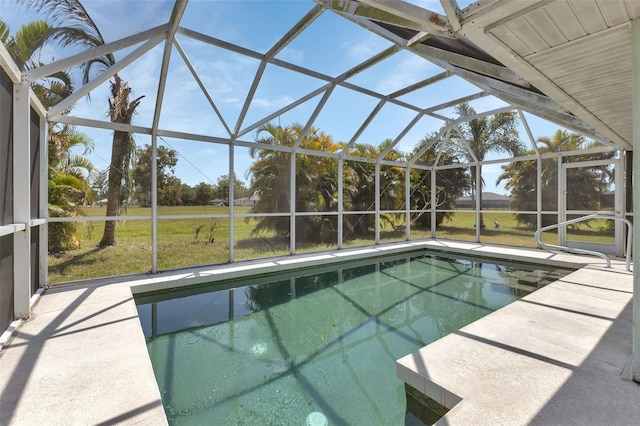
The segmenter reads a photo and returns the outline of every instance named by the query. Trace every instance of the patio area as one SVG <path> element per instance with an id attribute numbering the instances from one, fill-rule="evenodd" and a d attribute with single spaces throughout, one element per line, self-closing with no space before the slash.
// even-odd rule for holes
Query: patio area
<path id="1" fill-rule="evenodd" d="M 427 395 L 453 408 L 439 423 L 444 424 L 597 424 L 624 425 L 639 414 L 640 387 L 623 375 L 631 353 L 632 329 L 631 314 L 632 274 L 624 270 L 624 262 L 614 260 L 612 269 L 604 268 L 601 260 L 572 255 L 481 244 L 429 240 L 258 261 L 160 274 L 155 276 L 136 276 L 127 281 L 104 280 L 51 288 L 44 293 L 34 308 L 32 318 L 22 324 L 12 341 L 0 354 L 0 424 L 15 425 L 50 424 L 167 424 L 161 399 L 148 356 L 132 293 L 179 284 L 185 285 L 257 272 L 269 267 L 281 270 L 339 260 L 354 260 L 368 256 L 423 248 L 450 253 L 464 253 L 501 259 L 583 267 L 560 280 L 400 360 L 398 364 L 398 376 Z"/>

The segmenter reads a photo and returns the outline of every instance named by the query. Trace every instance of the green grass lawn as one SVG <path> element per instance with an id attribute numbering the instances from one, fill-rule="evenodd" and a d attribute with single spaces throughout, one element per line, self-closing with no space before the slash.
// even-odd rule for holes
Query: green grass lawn
<path id="1" fill-rule="evenodd" d="M 85 279 L 148 272 L 151 267 L 151 219 L 118 221 L 116 232 L 117 246 L 98 249 L 97 245 L 102 236 L 104 221 L 87 221 L 78 223 L 78 232 L 83 245 L 81 249 L 49 255 L 49 284 Z M 229 220 L 225 218 L 202 219 L 162 219 L 158 221 L 158 269 L 163 270 L 209 264 L 226 263 L 229 259 Z M 288 239 L 282 239 L 268 233 L 252 234 L 256 221 L 252 219 L 237 218 L 234 222 L 234 260 L 244 260 L 288 254 L 290 250 Z M 481 242 L 535 248 L 534 229 L 519 227 L 513 214 L 502 213 L 485 213 L 484 218 L 486 227 L 481 230 Z M 475 241 L 475 214 L 470 211 L 457 211 L 452 220 L 441 225 L 437 231 L 437 238 L 468 241 Z M 604 220 L 597 220 L 570 231 L 572 238 L 584 241 L 613 243 L 612 233 L 604 231 Z M 166 215 L 228 214 L 229 207 L 203 206 L 159 207 L 158 215 Z M 381 242 L 405 241 L 405 231 L 393 231 L 390 226 L 381 231 Z M 335 249 L 337 244 L 298 246 L 297 253 Z M 369 238 L 352 239 L 344 242 L 344 247 L 364 246 L 374 243 L 373 231 Z M 430 238 L 431 230 L 411 227 L 411 239 Z M 128 216 L 151 216 L 151 208 L 129 207 Z M 105 216 L 105 207 L 90 207 L 85 209 L 86 216 Z M 557 239 L 555 232 L 543 233 L 543 242 L 556 243 Z M 249 207 L 235 207 L 236 214 L 244 214 L 249 211 Z M 495 228 L 494 221 L 499 222 L 499 227 Z"/>

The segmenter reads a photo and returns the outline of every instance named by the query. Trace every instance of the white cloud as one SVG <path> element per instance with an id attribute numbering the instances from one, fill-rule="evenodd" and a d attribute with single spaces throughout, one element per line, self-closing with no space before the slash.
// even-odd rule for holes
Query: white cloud
<path id="1" fill-rule="evenodd" d="M 390 93 L 405 87 L 422 80 L 429 76 L 430 72 L 436 67 L 424 59 L 413 55 L 400 63 L 381 80 L 377 84 L 375 90 L 381 93 Z"/>
<path id="2" fill-rule="evenodd" d="M 359 62 L 366 60 L 379 52 L 389 44 L 380 37 L 371 35 L 359 40 L 350 40 L 343 43 L 341 47 L 346 53 L 350 57 L 355 59 Z"/>
<path id="3" fill-rule="evenodd" d="M 251 103 L 251 106 L 263 108 L 280 108 L 290 104 L 294 101 L 288 95 L 285 95 L 274 98 L 254 98 Z"/>
<path id="4" fill-rule="evenodd" d="M 296 64 L 302 64 L 304 60 L 305 56 L 304 51 L 288 47 L 287 46 L 284 50 L 279 53 L 277 57 L 282 60 Z"/>

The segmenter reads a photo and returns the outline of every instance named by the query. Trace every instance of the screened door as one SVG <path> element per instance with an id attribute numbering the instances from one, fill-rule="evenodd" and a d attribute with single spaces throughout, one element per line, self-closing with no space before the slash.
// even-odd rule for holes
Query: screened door
<path id="1" fill-rule="evenodd" d="M 615 160 L 603 160 L 597 161 L 562 164 L 562 180 L 560 178 L 559 221 L 563 222 L 595 213 L 603 213 L 620 216 L 622 209 L 620 196 L 616 194 L 616 183 L 622 182 L 619 161 Z M 559 244 L 575 248 L 579 248 L 601 252 L 606 254 L 622 256 L 624 251 L 622 234 L 624 230 L 622 225 L 616 221 L 598 218 L 560 228 L 559 237 Z"/>

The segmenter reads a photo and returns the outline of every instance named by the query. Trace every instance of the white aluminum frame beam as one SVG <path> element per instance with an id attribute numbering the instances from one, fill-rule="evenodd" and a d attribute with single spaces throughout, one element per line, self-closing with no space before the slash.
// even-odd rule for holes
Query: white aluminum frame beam
<path id="1" fill-rule="evenodd" d="M 421 31 L 425 29 L 423 25 L 415 20 L 414 17 L 405 17 L 395 13 L 391 13 L 383 9 L 365 2 L 350 0 L 313 0 L 317 3 L 321 5 L 325 8 L 331 10 L 351 16 L 355 19 L 374 19 L 379 22 L 400 26 L 418 31 Z M 443 30 L 446 34 L 446 28 L 437 28 L 438 31 Z"/>
<path id="2" fill-rule="evenodd" d="M 30 316 L 31 262 L 31 252 L 30 248 L 31 240 L 30 212 L 31 208 L 30 195 L 31 191 L 30 176 L 30 113 L 30 84 L 26 81 L 14 85 L 13 90 L 13 195 L 13 221 L 17 224 L 24 224 L 24 230 L 14 233 L 13 274 L 13 292 L 14 320 Z"/>
<path id="3" fill-rule="evenodd" d="M 186 53 L 177 39 L 174 37 L 173 43 L 176 48 L 181 56 L 184 62 L 187 66 L 192 75 L 196 81 L 207 100 L 217 116 L 230 138 L 233 135 L 225 120 L 211 96 L 209 92 L 206 88 L 199 75 L 193 66 Z"/>
<path id="4" fill-rule="evenodd" d="M 168 69 L 172 52 L 174 37 L 178 29 L 187 4 L 187 0 L 176 0 L 171 16 L 168 30 L 166 36 L 162 60 L 160 75 L 152 126 L 153 132 L 157 131 L 160 117 L 162 109 Z M 156 189 L 152 187 L 152 192 Z"/>
<path id="5" fill-rule="evenodd" d="M 632 96 L 633 144 L 636 154 L 640 153 L 640 20 L 633 20 L 631 27 L 632 61 L 632 75 L 633 83 Z M 633 330 L 632 353 L 632 372 L 634 381 L 640 382 L 640 269 L 634 266 L 633 271 L 633 314 L 632 318 Z M 636 183 L 632 188 L 634 201 L 633 210 L 633 217 L 635 226 L 633 228 L 633 253 L 640 253 L 640 226 L 636 226 L 640 223 L 640 185 Z M 633 155 L 633 175 L 637 180 L 640 175 L 640 155 Z"/>
<path id="6" fill-rule="evenodd" d="M 462 27 L 459 15 L 460 11 L 456 0 L 439 0 L 442 6 L 448 20 L 450 26 L 454 32 L 459 31 Z"/>
<path id="7" fill-rule="evenodd" d="M 105 70 L 98 76 L 89 82 L 49 110 L 48 117 L 48 121 L 58 121 L 63 112 L 69 108 L 82 97 L 94 89 L 153 48 L 165 39 L 164 35 L 148 40 L 148 41 L 114 65 Z"/>
<path id="8" fill-rule="evenodd" d="M 134 45 L 160 36 L 166 33 L 169 28 L 169 24 L 164 24 L 145 31 L 87 50 L 75 55 L 30 70 L 25 73 L 25 79 L 29 81 L 34 81 L 51 75 L 57 72 L 66 70 L 72 68 L 88 61 L 126 48 Z"/>
<path id="9" fill-rule="evenodd" d="M 401 1 L 367 0 L 359 0 L 360 2 L 371 6 L 383 11 L 411 22 L 417 22 L 418 28 L 422 31 L 447 37 L 453 37 L 453 35 L 447 17 L 407 2 Z"/>

